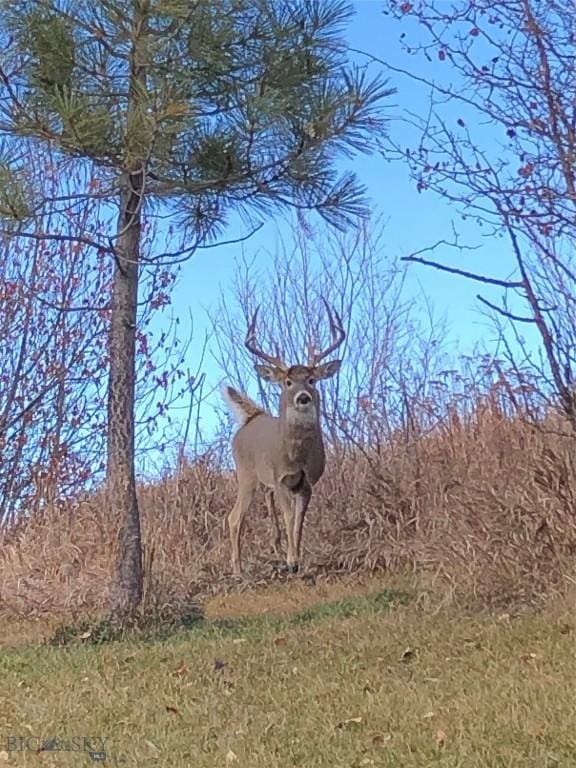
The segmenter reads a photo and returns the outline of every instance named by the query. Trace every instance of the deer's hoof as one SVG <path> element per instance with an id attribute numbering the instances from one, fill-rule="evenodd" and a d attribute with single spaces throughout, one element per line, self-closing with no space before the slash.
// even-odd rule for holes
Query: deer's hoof
<path id="1" fill-rule="evenodd" d="M 299 570 L 299 566 L 298 563 L 294 563 L 296 564 L 289 564 L 287 565 L 287 569 L 288 573 L 293 574 L 297 574 Z"/>

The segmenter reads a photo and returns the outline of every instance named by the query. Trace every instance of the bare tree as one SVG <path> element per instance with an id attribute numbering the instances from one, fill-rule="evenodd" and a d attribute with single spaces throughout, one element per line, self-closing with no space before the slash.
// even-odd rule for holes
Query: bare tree
<path id="1" fill-rule="evenodd" d="M 315 229 L 301 217 L 292 230 L 293 240 L 282 239 L 267 271 L 258 271 L 252 262 L 244 260 L 237 270 L 232 303 L 227 290 L 212 318 L 217 345 L 215 358 L 230 381 L 250 393 L 253 369 L 238 340 L 256 305 L 260 303 L 259 333 L 266 347 L 273 348 L 276 340 L 287 363 L 305 358 L 310 344 L 319 347 L 328 344 L 323 299 L 336 309 L 344 323 L 346 339 L 342 353 L 343 365 L 338 379 L 325 382 L 322 402 L 328 440 L 332 449 L 344 450 L 345 446 L 379 446 L 405 423 L 407 402 L 424 408 L 434 380 L 446 362 L 441 343 L 442 327 L 436 323 L 431 307 L 428 317 L 415 305 L 416 297 L 408 295 L 404 285 L 405 269 L 385 257 L 385 228 L 370 223 L 350 233 L 331 232 L 321 227 Z M 258 381 L 257 398 L 269 408 L 277 406 Z"/>
<path id="2" fill-rule="evenodd" d="M 398 157 L 409 164 L 413 179 L 422 195 L 434 192 L 455 206 L 465 218 L 475 221 L 487 237 L 503 238 L 508 244 L 514 272 L 509 279 L 498 279 L 477 268 L 454 266 L 414 253 L 408 260 L 441 269 L 503 290 L 501 304 L 479 295 L 482 304 L 509 323 L 516 341 L 514 357 L 530 357 L 523 343 L 523 328 L 534 326 L 541 341 L 543 366 L 538 356 L 530 361 L 541 375 L 545 390 L 556 395 L 571 424 L 576 427 L 574 376 L 576 341 L 576 103 L 574 99 L 576 88 L 574 5 L 572 0 L 508 0 L 495 4 L 485 0 L 458 2 L 399 2 L 389 0 L 386 11 L 398 20 L 406 56 L 414 62 L 396 70 L 428 89 L 429 99 L 419 113 L 406 116 L 417 137 L 408 147 L 404 140 L 391 143 Z M 432 247 L 445 256 L 447 242 Z M 434 79 L 428 74 L 430 62 L 435 62 Z M 445 68 L 445 78 L 437 75 Z"/>
<path id="3" fill-rule="evenodd" d="M 50 231 L 51 237 L 12 234 L 0 240 L 0 528 L 42 513 L 46 507 L 101 484 L 105 468 L 106 398 L 108 355 L 106 340 L 109 324 L 112 263 L 100 257 L 82 242 L 89 232 L 102 226 L 102 219 L 110 214 L 94 187 L 92 197 L 80 208 L 62 187 L 74 188 L 85 181 L 76 169 L 59 167 L 49 152 L 26 156 L 27 169 L 46 200 L 51 200 L 42 216 L 37 216 L 35 233 Z M 136 426 L 139 465 L 144 466 L 151 448 L 161 448 L 169 408 L 190 386 L 182 367 L 189 341 L 175 322 L 154 333 L 161 315 L 170 311 L 170 293 L 175 277 L 175 271 L 167 268 L 143 274 L 136 335 Z M 148 230 L 142 243 L 147 253 L 153 231 Z"/>

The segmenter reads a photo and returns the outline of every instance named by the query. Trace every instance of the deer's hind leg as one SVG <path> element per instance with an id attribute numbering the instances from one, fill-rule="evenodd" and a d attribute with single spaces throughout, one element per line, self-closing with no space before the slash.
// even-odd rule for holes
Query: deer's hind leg
<path id="1" fill-rule="evenodd" d="M 242 572 L 241 561 L 241 537 L 246 515 L 250 508 L 254 493 L 256 484 L 255 479 L 250 477 L 238 477 L 238 493 L 236 502 L 228 518 L 232 557 L 232 567 L 234 576 L 240 576 Z"/>

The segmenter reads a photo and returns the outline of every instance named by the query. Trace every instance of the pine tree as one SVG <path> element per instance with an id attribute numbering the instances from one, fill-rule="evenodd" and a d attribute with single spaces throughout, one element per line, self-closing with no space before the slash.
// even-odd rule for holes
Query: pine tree
<path id="1" fill-rule="evenodd" d="M 318 211 L 327 221 L 343 226 L 364 210 L 363 191 L 352 174 L 338 174 L 334 163 L 341 154 L 372 149 L 384 125 L 379 105 L 391 92 L 385 83 L 347 65 L 343 29 L 353 10 L 343 0 L 25 0 L 0 0 L 0 32 L 5 53 L 0 72 L 0 129 L 5 138 L 0 165 L 0 213 L 20 235 L 25 222 L 42 215 L 42 203 L 19 160 L 23 148 L 48 148 L 58 156 L 87 166 L 90 184 L 75 194 L 80 203 L 95 185 L 118 207 L 115 231 L 86 239 L 102 244 L 115 264 L 109 340 L 108 456 L 107 483 L 120 531 L 117 569 L 110 595 L 110 610 L 117 616 L 135 608 L 142 596 L 141 534 L 135 486 L 134 445 L 135 338 L 139 274 L 147 261 L 140 247 L 142 226 L 150 206 L 183 227 L 191 241 L 173 256 L 183 257 L 220 235 L 232 212 L 241 212 L 249 220 L 283 207 Z"/>

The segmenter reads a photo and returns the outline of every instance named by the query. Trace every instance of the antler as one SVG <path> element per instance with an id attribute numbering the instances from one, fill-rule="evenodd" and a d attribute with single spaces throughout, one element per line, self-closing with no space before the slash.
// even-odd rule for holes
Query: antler
<path id="1" fill-rule="evenodd" d="M 332 312 L 326 300 L 322 298 L 325 307 L 329 318 L 331 336 L 333 340 L 331 345 L 324 350 L 318 353 L 310 353 L 308 365 L 315 366 L 321 361 L 337 349 L 343 342 L 346 336 L 340 316 L 336 310 Z"/>
<path id="2" fill-rule="evenodd" d="M 256 327 L 256 323 L 259 307 L 257 307 L 254 313 L 248 328 L 244 343 L 246 348 L 253 354 L 261 359 L 278 368 L 285 369 L 286 365 L 279 356 L 278 351 L 276 356 L 269 355 L 257 347 L 256 335 L 255 331 Z"/>

